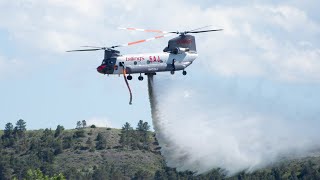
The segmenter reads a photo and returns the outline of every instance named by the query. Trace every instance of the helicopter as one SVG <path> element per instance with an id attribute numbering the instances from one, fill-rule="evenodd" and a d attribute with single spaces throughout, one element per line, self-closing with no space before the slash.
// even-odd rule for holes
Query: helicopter
<path id="1" fill-rule="evenodd" d="M 140 74 L 137 79 L 142 82 L 144 78 L 142 74 L 152 77 L 158 72 L 169 72 L 173 75 L 177 71 L 182 71 L 183 76 L 187 74 L 185 69 L 192 64 L 194 60 L 198 57 L 196 46 L 195 37 L 189 34 L 203 33 L 208 32 L 221 31 L 224 29 L 219 29 L 199 30 L 210 26 L 203 27 L 187 31 L 166 31 L 135 28 L 118 28 L 123 30 L 138 31 L 148 32 L 162 34 L 151 38 L 108 47 L 86 46 L 80 46 L 86 49 L 70 50 L 66 52 L 91 51 L 97 51 L 104 50 L 104 57 L 101 64 L 97 67 L 97 71 L 102 74 L 112 75 L 116 74 L 117 75 L 123 74 L 124 79 L 128 88 L 130 95 L 129 105 L 132 105 L 132 93 L 129 85 L 128 80 L 132 80 L 132 74 Z M 134 54 L 121 55 L 119 51 L 114 48 L 129 46 L 174 35 L 175 33 L 179 36 L 168 41 L 168 45 L 163 50 L 163 52 L 154 53 Z"/>
<path id="2" fill-rule="evenodd" d="M 186 31 L 167 31 L 133 28 L 118 28 L 123 30 L 138 31 L 157 33 L 162 34 L 152 38 L 131 42 L 124 44 L 107 47 L 87 46 L 80 46 L 87 49 L 70 50 L 66 52 L 89 51 L 95 51 L 104 50 L 104 57 L 100 66 L 97 67 L 97 71 L 102 74 L 112 75 L 113 74 L 119 75 L 124 74 L 127 80 L 132 80 L 132 74 L 140 74 L 137 79 L 141 81 L 144 79 L 142 74 L 149 75 L 156 75 L 157 72 L 169 72 L 174 75 L 176 71 L 182 71 L 183 76 L 187 74 L 185 69 L 192 64 L 194 60 L 198 57 L 196 46 L 195 37 L 189 34 L 203 33 L 217 31 L 222 31 L 223 29 L 199 30 L 210 26 L 205 26 L 197 29 Z M 135 54 L 121 55 L 119 51 L 114 48 L 135 45 L 141 43 L 166 37 L 173 35 L 177 33 L 178 37 L 168 40 L 168 46 L 163 49 L 163 52 L 155 53 Z"/>

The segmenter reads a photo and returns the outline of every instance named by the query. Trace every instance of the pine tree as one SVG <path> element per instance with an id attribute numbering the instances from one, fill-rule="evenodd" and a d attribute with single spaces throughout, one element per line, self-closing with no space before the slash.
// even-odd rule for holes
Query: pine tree
<path id="1" fill-rule="evenodd" d="M 143 126 L 143 131 L 145 131 L 145 132 L 150 130 L 150 125 L 148 125 L 148 122 L 144 122 L 142 128 Z"/>
<path id="2" fill-rule="evenodd" d="M 131 136 L 135 135 L 133 133 L 133 129 L 130 124 L 131 123 L 126 122 L 122 128 L 121 133 L 120 142 L 122 145 L 122 146 L 127 148 L 128 150 L 129 148 L 132 143 L 131 144 L 131 140 L 133 137 Z"/>
<path id="3" fill-rule="evenodd" d="M 136 130 L 139 131 L 143 131 L 144 129 L 143 125 L 143 121 L 141 119 L 138 123 Z"/>
<path id="4" fill-rule="evenodd" d="M 5 126 L 4 133 L 1 138 L 3 142 L 2 141 L 3 146 L 8 147 L 14 146 L 13 145 L 15 141 L 14 136 L 14 129 L 12 123 L 7 123 Z"/>
<path id="5" fill-rule="evenodd" d="M 107 144 L 106 137 L 104 137 L 100 132 L 97 137 L 97 141 L 98 141 L 96 145 L 96 149 L 98 150 L 102 150 L 106 148 Z"/>
<path id="6" fill-rule="evenodd" d="M 143 148 L 146 149 L 147 149 L 148 145 L 148 130 L 150 129 L 150 125 L 149 127 L 148 122 L 143 122 L 141 119 L 138 123 L 136 130 L 137 130 L 137 134 L 139 141 L 143 143 Z"/>
<path id="7" fill-rule="evenodd" d="M 57 137 L 61 134 L 64 129 L 64 127 L 60 125 L 58 125 L 55 131 L 54 137 Z"/>
<path id="8" fill-rule="evenodd" d="M 16 124 L 16 126 L 14 130 L 15 132 L 13 133 L 18 135 L 18 137 L 23 137 L 25 135 L 26 127 L 26 122 L 24 120 L 20 119 L 19 119 Z"/>
<path id="9" fill-rule="evenodd" d="M 100 141 L 103 137 L 102 133 L 99 132 L 96 138 L 96 141 Z"/>
<path id="10" fill-rule="evenodd" d="M 82 127 L 84 128 L 88 127 L 87 126 L 86 120 L 82 120 Z"/>
<path id="11" fill-rule="evenodd" d="M 80 129 L 82 126 L 82 125 L 81 121 L 78 121 L 77 124 L 76 129 Z"/>
<path id="12" fill-rule="evenodd" d="M 14 129 L 12 123 L 7 123 L 5 126 L 3 137 L 5 138 L 9 138 L 12 137 L 13 131 Z"/>

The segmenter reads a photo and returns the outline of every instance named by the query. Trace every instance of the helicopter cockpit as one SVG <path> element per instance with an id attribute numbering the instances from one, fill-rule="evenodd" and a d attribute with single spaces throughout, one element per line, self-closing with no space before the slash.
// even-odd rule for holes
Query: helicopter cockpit
<path id="1" fill-rule="evenodd" d="M 111 74 L 115 71 L 114 70 L 116 64 L 116 60 L 118 60 L 114 57 L 110 57 L 112 58 L 103 59 L 101 64 L 98 68 L 97 66 L 97 70 L 99 73 L 106 74 Z"/>

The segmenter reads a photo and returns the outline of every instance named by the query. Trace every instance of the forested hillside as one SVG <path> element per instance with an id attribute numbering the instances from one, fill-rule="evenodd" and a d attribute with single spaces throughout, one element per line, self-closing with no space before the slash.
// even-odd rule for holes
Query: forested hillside
<path id="1" fill-rule="evenodd" d="M 223 170 L 217 169 L 202 175 L 196 175 L 192 172 L 178 172 L 174 169 L 166 166 L 164 158 L 160 155 L 160 147 L 153 132 L 149 131 L 150 127 L 147 122 L 139 121 L 134 129 L 129 123 L 125 123 L 121 129 L 99 128 L 92 124 L 88 127 L 85 120 L 76 123 L 76 129 L 66 130 L 59 124 L 56 129 L 27 130 L 26 122 L 21 119 L 14 124 L 8 123 L 5 125 L 4 130 L 0 132 L 0 180 L 4 179 L 111 179 L 200 179 L 320 179 L 320 157 L 312 157 L 286 162 L 282 162 L 271 167 L 249 174 L 242 172 L 232 177 L 226 177 Z"/>

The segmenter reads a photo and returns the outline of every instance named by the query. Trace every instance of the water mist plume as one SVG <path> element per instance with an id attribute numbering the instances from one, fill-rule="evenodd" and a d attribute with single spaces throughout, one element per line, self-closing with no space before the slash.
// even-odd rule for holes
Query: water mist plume
<path id="1" fill-rule="evenodd" d="M 281 159 L 304 157 L 320 147 L 320 137 L 318 132 L 319 122 L 319 112 L 314 104 L 309 104 L 309 110 L 305 109 L 303 105 L 299 104 L 314 98 L 314 93 L 310 92 L 309 96 L 303 98 L 298 97 L 293 101 L 293 97 L 302 93 L 299 89 L 293 89 L 291 94 L 287 93 L 287 87 L 275 88 L 272 95 L 266 93 L 264 89 L 273 85 L 268 82 L 256 83 L 257 87 L 245 89 L 235 81 L 219 82 L 213 78 L 208 78 L 205 82 L 189 80 L 171 80 L 167 78 L 155 79 L 149 75 L 148 80 L 148 86 L 153 124 L 161 149 L 161 153 L 165 158 L 168 166 L 176 168 L 180 171 L 188 170 L 203 174 L 215 168 L 221 168 L 231 175 L 243 170 L 250 172 L 277 162 Z M 218 84 L 214 89 L 208 89 L 208 84 Z"/>

